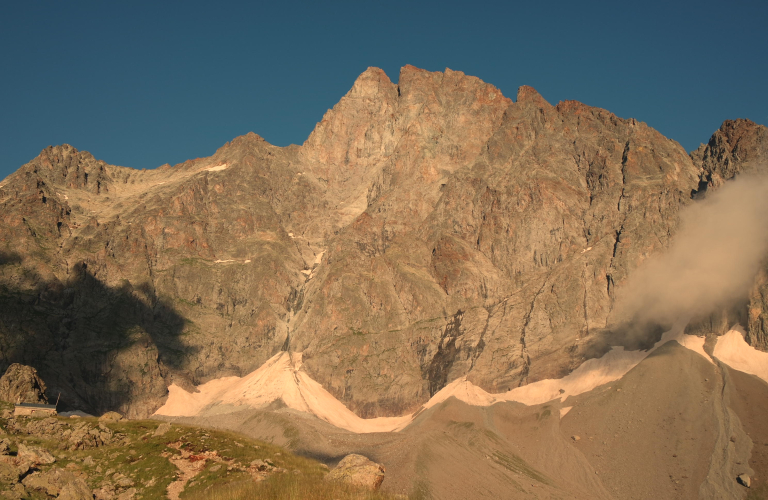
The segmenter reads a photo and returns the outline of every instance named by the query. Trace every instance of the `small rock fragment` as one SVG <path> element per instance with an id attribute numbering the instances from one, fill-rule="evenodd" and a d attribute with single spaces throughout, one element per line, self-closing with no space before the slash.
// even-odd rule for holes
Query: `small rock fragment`
<path id="1" fill-rule="evenodd" d="M 751 480 L 749 475 L 745 474 L 741 474 L 737 477 L 737 481 L 742 485 L 748 488 L 750 488 Z"/>
<path id="2" fill-rule="evenodd" d="M 573 435 L 572 438 L 573 441 L 579 441 L 581 439 L 580 436 L 577 435 Z"/>
<path id="3" fill-rule="evenodd" d="M 133 480 L 127 477 L 122 477 L 116 481 L 119 486 L 125 488 L 133 486 L 135 484 Z"/>

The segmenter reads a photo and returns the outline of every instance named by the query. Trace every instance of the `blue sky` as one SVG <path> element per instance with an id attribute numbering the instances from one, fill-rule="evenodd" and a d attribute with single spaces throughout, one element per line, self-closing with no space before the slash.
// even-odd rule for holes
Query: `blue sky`
<path id="1" fill-rule="evenodd" d="M 768 1 L 586 2 L 376 2 L 331 0 L 324 2 L 210 2 L 42 1 L 6 3 L 0 16 L 0 153 L 0 178 L 5 177 L 49 145 L 68 143 L 109 163 L 146 169 L 210 155 L 228 140 L 251 131 L 280 146 L 303 142 L 326 110 L 334 105 L 368 66 L 379 66 L 396 82 L 400 66 L 410 64 L 430 70 L 458 69 L 495 85 L 513 99 L 520 84 L 532 85 L 552 104 L 571 98 L 644 121 L 690 150 L 707 140 L 726 118 L 747 118 L 768 125 Z"/>

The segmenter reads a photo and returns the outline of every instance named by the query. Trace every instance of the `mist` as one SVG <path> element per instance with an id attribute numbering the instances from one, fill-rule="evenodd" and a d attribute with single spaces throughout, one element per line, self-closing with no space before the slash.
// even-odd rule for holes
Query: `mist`
<path id="1" fill-rule="evenodd" d="M 696 316 L 708 314 L 720 307 L 728 306 L 747 298 L 756 274 L 768 253 L 768 176 L 743 175 L 708 193 L 706 198 L 692 203 L 681 212 L 681 223 L 667 251 L 645 261 L 629 278 L 625 285 L 617 290 L 617 300 L 613 318 L 619 322 L 648 323 L 667 325 Z"/>

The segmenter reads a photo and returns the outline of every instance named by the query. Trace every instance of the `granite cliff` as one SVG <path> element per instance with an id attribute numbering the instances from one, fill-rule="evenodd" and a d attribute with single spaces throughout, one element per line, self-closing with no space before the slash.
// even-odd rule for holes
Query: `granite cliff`
<path id="1" fill-rule="evenodd" d="M 488 83 L 454 70 L 432 73 L 406 65 L 395 84 L 376 67 L 365 71 L 301 146 L 274 147 L 253 133 L 235 139 L 209 157 L 147 171 L 109 165 L 68 145 L 50 147 L 0 183 L 0 371 L 15 362 L 34 366 L 65 405 L 91 412 L 118 410 L 130 416 L 147 416 L 162 405 L 171 382 L 188 388 L 216 377 L 248 374 L 280 350 L 301 351 L 307 372 L 361 417 L 390 416 L 412 411 L 460 375 L 494 393 L 546 378 L 560 377 L 603 350 L 607 339 L 638 349 L 638 339 L 619 337 L 610 327 L 615 294 L 633 269 L 668 245 L 677 228 L 679 210 L 741 172 L 766 168 L 766 128 L 744 120 L 725 123 L 706 145 L 689 155 L 682 147 L 645 124 L 570 100 L 551 106 L 531 87 L 521 87 L 514 102 Z M 756 279 L 749 305 L 733 313 L 748 316 L 750 343 L 767 349 L 768 280 L 763 272 Z"/>

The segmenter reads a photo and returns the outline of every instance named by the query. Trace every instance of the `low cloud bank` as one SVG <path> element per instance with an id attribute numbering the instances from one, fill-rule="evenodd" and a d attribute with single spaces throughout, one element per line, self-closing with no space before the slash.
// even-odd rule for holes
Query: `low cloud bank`
<path id="1" fill-rule="evenodd" d="M 686 208 L 681 215 L 681 225 L 668 251 L 644 262 L 630 277 L 626 284 L 618 292 L 614 317 L 618 322 L 651 323 L 670 325 L 682 319 L 711 313 L 717 309 L 746 299 L 757 272 L 768 254 L 768 176 L 740 176 Z"/>

